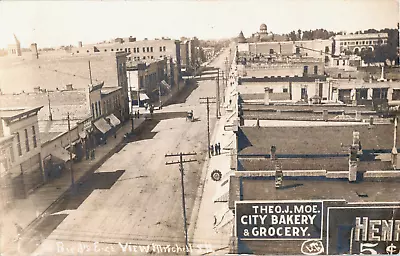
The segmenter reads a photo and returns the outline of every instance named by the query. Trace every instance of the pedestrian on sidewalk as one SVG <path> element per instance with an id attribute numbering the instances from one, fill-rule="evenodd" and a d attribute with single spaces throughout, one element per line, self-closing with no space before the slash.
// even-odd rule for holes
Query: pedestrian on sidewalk
<path id="1" fill-rule="evenodd" d="M 215 155 L 218 155 L 218 145 L 216 142 L 214 148 L 215 146 Z"/>
<path id="2" fill-rule="evenodd" d="M 221 147 L 219 141 L 218 143 L 218 155 L 222 154 L 221 153 Z"/>
<path id="3" fill-rule="evenodd" d="M 211 154 L 213 157 L 214 153 L 214 145 L 211 145 L 210 148 Z"/>
<path id="4" fill-rule="evenodd" d="M 140 118 L 140 114 L 138 109 L 137 114 L 137 118 L 139 119 Z"/>

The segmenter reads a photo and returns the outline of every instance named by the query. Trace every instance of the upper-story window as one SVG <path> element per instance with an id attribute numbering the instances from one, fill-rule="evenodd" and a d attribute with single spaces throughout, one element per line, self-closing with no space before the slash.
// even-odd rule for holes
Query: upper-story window
<path id="1" fill-rule="evenodd" d="M 95 109 L 96 119 L 99 115 L 98 110 L 98 106 L 96 102 L 95 105 Z"/>
<path id="2" fill-rule="evenodd" d="M 149 46 L 148 48 L 147 46 L 147 52 L 151 51 L 150 50 Z"/>
<path id="3" fill-rule="evenodd" d="M 145 52 L 146 48 L 144 46 L 143 48 L 143 52 Z"/>
<path id="4" fill-rule="evenodd" d="M 133 48 L 134 53 L 136 53 L 136 48 Z"/>
<path id="5" fill-rule="evenodd" d="M 163 47 L 163 51 L 166 51 L 166 47 L 164 45 Z"/>
<path id="6" fill-rule="evenodd" d="M 95 118 L 95 112 L 94 107 L 94 103 L 92 103 L 91 106 L 92 113 L 92 117 Z"/>
<path id="7" fill-rule="evenodd" d="M 36 133 L 35 126 L 32 126 L 32 131 L 33 137 L 32 135 L 33 141 L 33 145 L 35 149 L 37 146 L 37 142 Z"/>
<path id="8" fill-rule="evenodd" d="M 102 115 L 100 103 L 100 101 L 96 102 L 98 103 L 99 115 Z"/>
<path id="9" fill-rule="evenodd" d="M 29 152 L 30 151 L 29 140 L 28 131 L 27 129 L 23 130 L 25 131 L 25 140 L 26 152 Z"/>
<path id="10" fill-rule="evenodd" d="M 18 132 L 17 133 L 16 135 L 17 139 L 17 143 L 18 155 L 21 156 L 22 156 L 22 149 L 21 145 L 20 136 Z"/>
<path id="11" fill-rule="evenodd" d="M 153 47 L 150 47 L 150 51 L 153 52 Z"/>
<path id="12" fill-rule="evenodd" d="M 161 53 L 162 50 L 162 46 L 159 47 Z"/>

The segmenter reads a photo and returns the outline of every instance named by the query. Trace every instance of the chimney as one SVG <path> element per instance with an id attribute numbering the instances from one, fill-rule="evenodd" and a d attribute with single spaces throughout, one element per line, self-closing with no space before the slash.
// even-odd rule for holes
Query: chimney
<path id="1" fill-rule="evenodd" d="M 269 87 L 265 87 L 264 90 L 265 90 L 264 101 L 264 105 L 269 105 L 270 97 L 269 92 L 270 94 L 270 90 Z"/>
<path id="2" fill-rule="evenodd" d="M 360 120 L 360 112 L 358 111 L 356 111 L 355 116 L 355 120 Z"/>
<path id="3" fill-rule="evenodd" d="M 328 121 L 328 110 L 327 109 L 323 109 L 323 119 L 324 121 Z"/>
<path id="4" fill-rule="evenodd" d="M 276 146 L 274 145 L 272 145 L 270 151 L 270 159 L 272 160 L 276 160 Z"/>
<path id="5" fill-rule="evenodd" d="M 73 88 L 72 84 L 67 84 L 66 86 L 66 90 L 71 91 L 73 90 Z"/>
<path id="6" fill-rule="evenodd" d="M 397 169 L 397 136 L 397 115 L 394 120 L 394 124 L 393 141 L 393 147 L 391 157 L 392 165 L 394 169 Z"/>
<path id="7" fill-rule="evenodd" d="M 374 124 L 374 118 L 375 117 L 371 116 L 370 115 L 369 126 L 373 126 Z"/>
<path id="8" fill-rule="evenodd" d="M 78 41 L 78 47 L 81 48 L 83 47 L 82 41 Z"/>
<path id="9" fill-rule="evenodd" d="M 357 171 L 358 167 L 357 160 L 357 154 L 359 150 L 360 142 L 359 136 L 359 132 L 355 131 L 353 131 L 353 135 L 352 144 L 350 148 L 349 165 L 349 171 L 348 178 L 349 182 L 355 182 L 357 179 Z"/>

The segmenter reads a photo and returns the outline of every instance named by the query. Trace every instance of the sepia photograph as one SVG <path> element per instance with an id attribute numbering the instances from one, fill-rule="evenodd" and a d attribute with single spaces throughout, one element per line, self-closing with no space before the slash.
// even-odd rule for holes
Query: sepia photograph
<path id="1" fill-rule="evenodd" d="M 400 137 L 399 119 L 400 113 L 400 0 L 62 0 L 40 1 L 0 0 L 0 256 L 30 256 L 217 255 L 400 255 Z"/>

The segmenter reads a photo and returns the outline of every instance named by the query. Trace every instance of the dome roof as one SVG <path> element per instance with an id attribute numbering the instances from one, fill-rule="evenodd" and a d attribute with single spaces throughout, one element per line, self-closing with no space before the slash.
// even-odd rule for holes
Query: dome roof
<path id="1" fill-rule="evenodd" d="M 267 30 L 267 25 L 263 23 L 263 24 L 260 25 L 260 30 Z"/>

